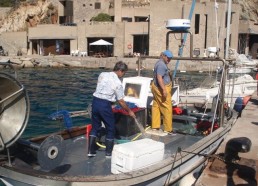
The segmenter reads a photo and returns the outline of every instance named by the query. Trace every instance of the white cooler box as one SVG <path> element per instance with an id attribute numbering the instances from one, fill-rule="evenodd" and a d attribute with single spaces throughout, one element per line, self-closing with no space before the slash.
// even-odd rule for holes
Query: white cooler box
<path id="1" fill-rule="evenodd" d="M 122 144 L 115 145 L 113 151 L 112 150 L 111 169 L 112 174 L 116 174 L 128 172 L 146 167 L 156 163 L 162 160 L 164 155 L 164 147 L 165 147 L 164 143 L 155 141 L 151 139 L 143 139 L 135 141 Z"/>

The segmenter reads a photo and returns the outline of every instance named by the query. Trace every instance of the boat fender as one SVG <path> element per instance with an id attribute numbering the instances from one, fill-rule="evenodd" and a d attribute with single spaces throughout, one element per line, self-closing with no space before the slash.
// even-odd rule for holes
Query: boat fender
<path id="1" fill-rule="evenodd" d="M 243 98 L 243 102 L 244 108 L 246 106 L 251 97 L 252 96 L 246 96 Z"/>
<path id="2" fill-rule="evenodd" d="M 238 112 L 241 113 L 243 109 L 243 99 L 240 97 L 238 97 L 235 101 L 235 103 L 233 109 Z"/>

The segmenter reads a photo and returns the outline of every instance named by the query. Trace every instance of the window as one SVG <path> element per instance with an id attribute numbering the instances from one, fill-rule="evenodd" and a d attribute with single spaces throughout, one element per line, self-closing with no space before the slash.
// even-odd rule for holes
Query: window
<path id="1" fill-rule="evenodd" d="M 226 11 L 225 18 L 225 29 L 227 26 L 228 12 L 227 13 Z M 230 23 L 231 25 L 232 23 L 233 18 L 232 18 L 234 13 L 236 12 L 231 12 Z"/>
<path id="2" fill-rule="evenodd" d="M 199 34 L 200 18 L 200 14 L 195 14 L 195 34 Z"/>
<path id="3" fill-rule="evenodd" d="M 97 2 L 95 4 L 95 9 L 101 9 L 101 3 Z"/>
<path id="4" fill-rule="evenodd" d="M 132 22 L 132 18 L 130 17 L 122 17 L 122 22 Z"/>
<path id="5" fill-rule="evenodd" d="M 135 22 L 144 22 L 148 21 L 148 17 L 149 19 L 148 15 L 147 17 L 135 17 Z"/>

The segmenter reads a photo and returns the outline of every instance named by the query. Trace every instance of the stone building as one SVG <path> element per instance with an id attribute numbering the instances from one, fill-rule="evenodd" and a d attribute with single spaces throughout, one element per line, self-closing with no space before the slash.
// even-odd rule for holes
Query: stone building
<path id="1" fill-rule="evenodd" d="M 225 1 L 218 1 L 218 7 L 212 0 L 197 0 L 194 7 L 191 0 L 145 0 L 140 1 L 118 0 L 78 0 L 74 1 L 68 0 L 57 1 L 58 11 L 57 24 L 41 24 L 28 29 L 27 34 L 27 38 L 28 46 L 25 47 L 29 54 L 38 54 L 42 55 L 57 54 L 70 54 L 76 51 L 86 53 L 89 55 L 95 55 L 101 52 L 106 56 L 122 56 L 134 54 L 157 56 L 167 47 L 166 38 L 166 34 L 169 30 L 165 28 L 167 19 L 188 19 L 191 11 L 194 10 L 191 19 L 191 26 L 190 30 L 193 35 L 194 40 L 194 44 L 193 48 L 200 50 L 200 55 L 203 56 L 207 48 L 212 47 L 217 47 L 220 51 L 220 56 L 224 56 L 225 52 L 227 31 L 227 5 Z M 247 54 L 253 52 L 252 56 L 256 56 L 257 50 L 257 37 L 255 33 L 257 28 L 253 26 L 254 35 L 250 35 L 250 28 L 254 23 L 248 22 L 244 28 L 240 25 L 244 22 L 239 21 L 240 15 L 240 8 L 239 4 L 232 4 L 232 9 L 230 25 L 230 40 L 229 44 L 230 48 L 235 49 L 239 52 Z M 168 46 L 173 51 L 174 55 L 178 55 L 179 47 L 184 46 L 184 55 L 188 55 L 190 51 L 189 44 L 189 38 L 187 35 L 185 45 L 182 45 L 183 34 L 177 34 L 170 36 Z M 111 16 L 113 22 L 95 22 L 91 19 L 100 13 L 105 13 Z M 101 46 L 94 46 L 89 44 L 100 39 L 104 39 L 113 45 Z M 252 42 L 239 45 L 239 38 L 248 41 L 252 38 Z"/>

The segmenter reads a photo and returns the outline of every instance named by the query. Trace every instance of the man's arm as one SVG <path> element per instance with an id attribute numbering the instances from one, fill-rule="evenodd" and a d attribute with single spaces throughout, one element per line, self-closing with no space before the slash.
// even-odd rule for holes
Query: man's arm
<path id="1" fill-rule="evenodd" d="M 118 101 L 118 102 L 122 108 L 126 110 L 129 114 L 131 117 L 136 118 L 136 117 L 133 111 L 127 106 L 126 102 L 122 99 L 121 99 L 119 100 Z"/>

